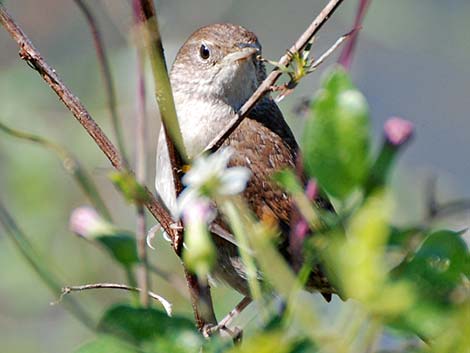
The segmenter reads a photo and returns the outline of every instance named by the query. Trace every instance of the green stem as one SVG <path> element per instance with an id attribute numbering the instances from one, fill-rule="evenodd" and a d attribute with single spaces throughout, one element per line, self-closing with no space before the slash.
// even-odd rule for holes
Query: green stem
<path id="1" fill-rule="evenodd" d="M 166 132 L 175 146 L 184 162 L 188 162 L 189 158 L 186 152 L 180 127 L 178 121 L 171 87 L 166 65 L 156 12 L 152 1 L 146 0 L 139 0 L 141 9 L 140 18 L 143 36 L 151 64 L 153 75 L 156 99 L 158 104 L 161 117 Z"/>
<path id="2" fill-rule="evenodd" d="M 103 40 L 96 21 L 91 11 L 84 1 L 80 0 L 74 0 L 84 15 L 89 25 L 92 35 L 99 64 L 105 87 L 105 91 L 107 98 L 108 110 L 109 108 L 111 119 L 111 123 L 113 130 L 122 159 L 125 168 L 128 168 L 128 163 L 122 129 L 116 103 L 116 96 L 110 67 Z"/>

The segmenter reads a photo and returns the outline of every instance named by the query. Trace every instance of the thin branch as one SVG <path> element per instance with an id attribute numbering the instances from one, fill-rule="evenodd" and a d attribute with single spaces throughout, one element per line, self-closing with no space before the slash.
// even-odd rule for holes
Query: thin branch
<path id="1" fill-rule="evenodd" d="M 358 32 L 360 28 L 354 28 L 353 30 L 342 36 L 326 51 L 313 63 L 310 69 L 312 71 L 319 67 L 337 48 L 343 44 L 343 42 L 352 36 L 356 35 L 356 32 Z"/>
<path id="2" fill-rule="evenodd" d="M 218 331 L 228 327 L 233 320 L 234 319 L 253 301 L 250 297 L 246 296 L 236 305 L 234 309 L 233 309 L 215 326 L 210 328 L 209 332 L 207 333 L 210 335 Z"/>
<path id="3" fill-rule="evenodd" d="M 338 62 L 341 65 L 347 70 L 349 70 L 351 66 L 353 57 L 359 34 L 358 32 L 354 32 L 347 43 L 339 57 Z M 358 7 L 358 12 L 357 10 L 354 26 L 355 29 L 361 27 L 368 8 L 373 0 L 360 0 Z"/>
<path id="4" fill-rule="evenodd" d="M 255 105 L 270 89 L 275 83 L 282 73 L 279 69 L 274 69 L 267 77 L 253 94 L 240 109 L 237 114 L 224 128 L 208 145 L 205 150 L 208 151 L 213 152 L 220 148 L 225 141 L 244 119 L 244 118 Z M 302 50 L 305 46 L 318 31 L 327 21 L 337 8 L 344 0 L 330 0 L 329 2 L 295 43 L 279 61 L 279 66 L 288 66 L 292 59 L 292 54 L 296 53 Z"/>
<path id="5" fill-rule="evenodd" d="M 74 0 L 76 4 L 82 12 L 87 21 L 91 31 L 100 69 L 105 86 L 105 90 L 107 97 L 108 106 L 111 117 L 111 123 L 117 143 L 120 152 L 125 166 L 128 166 L 125 146 L 121 123 L 117 109 L 116 96 L 109 61 L 105 49 L 101 34 L 98 27 L 97 22 L 88 6 L 81 0 Z"/>
<path id="6" fill-rule="evenodd" d="M 96 284 L 91 284 L 76 286 L 67 286 L 62 288 L 60 297 L 57 302 L 60 302 L 64 296 L 72 292 L 79 291 L 89 290 L 94 289 L 117 289 L 137 292 L 141 292 L 143 290 L 140 288 L 134 287 L 122 284 L 108 283 L 94 283 Z M 157 294 L 149 291 L 148 296 L 157 301 L 162 305 L 169 316 L 171 316 L 172 312 L 172 307 L 171 303 L 164 298 Z"/>
<path id="7" fill-rule="evenodd" d="M 138 45 L 136 53 L 137 65 L 136 69 L 137 73 L 137 111 L 135 121 L 136 125 L 135 129 L 136 159 L 136 178 L 139 183 L 144 185 L 146 181 L 146 160 L 145 156 L 146 148 L 146 108 L 144 70 L 144 55 L 142 47 Z M 142 289 L 140 292 L 140 300 L 143 306 L 147 307 L 149 305 L 148 292 L 150 285 L 150 280 L 148 270 L 148 265 L 146 239 L 147 233 L 144 206 L 138 203 L 137 208 L 137 221 L 136 238 L 138 254 L 140 262 L 137 272 L 137 277 L 139 285 Z M 137 25 L 138 22 L 138 14 L 134 6 L 134 20 Z"/>

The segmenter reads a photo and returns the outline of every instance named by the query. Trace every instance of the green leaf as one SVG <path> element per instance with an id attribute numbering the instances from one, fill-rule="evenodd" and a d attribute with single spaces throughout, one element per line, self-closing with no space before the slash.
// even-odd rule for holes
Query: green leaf
<path id="1" fill-rule="evenodd" d="M 390 233 L 387 246 L 403 249 L 410 247 L 410 243 L 414 243 L 420 239 L 424 238 L 423 231 L 425 230 L 420 227 L 412 226 L 414 227 L 401 228 L 393 226 L 390 226 Z"/>
<path id="2" fill-rule="evenodd" d="M 329 74 L 323 84 L 323 88 L 316 97 L 312 106 L 312 115 L 306 124 L 303 138 L 304 166 L 309 177 L 315 177 L 325 191 L 335 197 L 343 199 L 350 194 L 353 189 L 361 185 L 369 171 L 369 125 L 368 108 L 365 98 L 353 85 L 349 76 L 343 69 L 338 68 Z"/>
<path id="3" fill-rule="evenodd" d="M 437 303 L 446 304 L 450 301 L 449 294 L 462 282 L 462 274 L 465 274 L 468 269 L 470 258 L 467 246 L 460 233 L 448 230 L 442 230 L 433 233 L 428 236 L 409 263 L 405 264 L 401 270 L 401 275 L 409 278 L 418 288 L 422 296 Z"/>
<path id="4" fill-rule="evenodd" d="M 132 233 L 121 230 L 111 234 L 100 235 L 95 237 L 96 241 L 105 247 L 113 258 L 120 263 L 126 267 L 129 267 L 139 261 L 136 245 L 136 241 Z"/>
<path id="5" fill-rule="evenodd" d="M 110 174 L 110 178 L 113 183 L 116 187 L 123 195 L 127 201 L 131 203 L 142 204 L 148 201 L 148 195 L 145 187 L 140 184 L 132 173 L 125 171 L 123 172 L 114 172 Z"/>
<path id="6" fill-rule="evenodd" d="M 182 317 L 168 317 L 165 312 L 151 308 L 137 308 L 122 304 L 112 307 L 103 316 L 98 326 L 99 331 L 112 334 L 134 343 L 139 343 L 151 341 L 158 339 L 175 341 L 183 335 L 186 337 L 200 337 L 194 325 L 190 320 Z"/>

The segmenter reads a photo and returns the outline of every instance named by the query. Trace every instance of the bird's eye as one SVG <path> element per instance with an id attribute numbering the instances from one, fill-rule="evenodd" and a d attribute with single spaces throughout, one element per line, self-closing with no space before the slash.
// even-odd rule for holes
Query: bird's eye
<path id="1" fill-rule="evenodd" d="M 200 57 L 205 60 L 207 60 L 210 56 L 210 51 L 209 47 L 205 44 L 202 44 L 199 50 Z"/>

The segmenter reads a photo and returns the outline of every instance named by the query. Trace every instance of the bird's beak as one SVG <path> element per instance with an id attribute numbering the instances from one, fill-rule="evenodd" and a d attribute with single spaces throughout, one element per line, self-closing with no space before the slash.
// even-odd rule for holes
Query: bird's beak
<path id="1" fill-rule="evenodd" d="M 237 46 L 239 47 L 234 51 L 226 55 L 223 60 L 226 62 L 232 62 L 241 61 L 245 60 L 254 55 L 260 52 L 260 48 L 259 44 L 255 43 L 243 43 Z"/>

